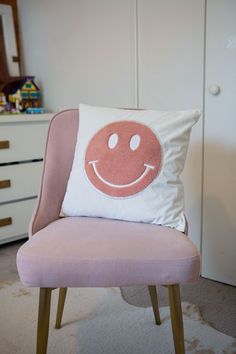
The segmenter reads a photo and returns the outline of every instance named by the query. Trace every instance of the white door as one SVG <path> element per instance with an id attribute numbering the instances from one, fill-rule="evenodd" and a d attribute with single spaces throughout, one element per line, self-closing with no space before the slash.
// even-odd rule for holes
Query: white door
<path id="1" fill-rule="evenodd" d="M 138 20 L 138 30 L 137 34 L 138 42 L 138 80 L 139 108 L 151 108 L 165 110 L 189 109 L 193 108 L 202 109 L 203 105 L 204 47 L 204 30 L 205 0 L 138 0 L 137 6 Z M 190 225 L 189 236 L 200 249 L 201 237 L 201 212 L 202 178 L 202 132 L 203 118 L 202 118 L 193 129 L 189 151 L 185 167 L 184 176 L 186 214 Z"/>
<path id="2" fill-rule="evenodd" d="M 206 60 L 206 83 L 205 106 L 205 135 L 204 158 L 204 184 L 203 217 L 202 258 L 202 276 L 230 284 L 236 285 L 236 0 L 207 0 Z"/>

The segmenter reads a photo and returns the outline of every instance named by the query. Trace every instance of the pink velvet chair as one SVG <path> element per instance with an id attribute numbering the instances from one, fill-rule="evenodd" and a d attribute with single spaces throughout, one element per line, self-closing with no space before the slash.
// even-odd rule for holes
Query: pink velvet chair
<path id="1" fill-rule="evenodd" d="M 175 352 L 179 354 L 185 353 L 182 312 L 181 307 L 179 284 L 197 280 L 199 275 L 200 259 L 198 250 L 184 233 L 169 228 L 155 225 L 118 221 L 98 218 L 76 217 L 60 218 L 61 205 L 65 192 L 72 164 L 79 122 L 79 110 L 68 110 L 55 115 L 50 124 L 48 136 L 42 181 L 36 209 L 29 229 L 29 239 L 19 250 L 17 256 L 18 273 L 23 284 L 28 287 L 40 287 L 37 339 L 37 354 L 45 354 L 47 350 L 49 323 L 51 291 L 56 288 L 60 288 L 56 324 L 56 328 L 60 328 L 67 287 L 115 287 L 142 285 L 148 285 L 152 303 L 156 324 L 161 324 L 155 284 L 164 285 L 168 288 Z"/>

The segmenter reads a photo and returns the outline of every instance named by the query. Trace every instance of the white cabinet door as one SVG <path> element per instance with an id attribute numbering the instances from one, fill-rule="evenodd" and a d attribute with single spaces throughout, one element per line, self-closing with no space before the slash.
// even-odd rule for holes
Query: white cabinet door
<path id="1" fill-rule="evenodd" d="M 236 285 L 236 0 L 207 0 L 206 74 L 205 121 L 204 173 L 203 231 L 202 254 L 202 275 L 208 278 L 231 284 Z"/>
<path id="2" fill-rule="evenodd" d="M 205 0 L 139 0 L 137 9 L 138 17 L 138 74 L 139 108 L 153 108 L 162 110 L 185 109 L 193 108 L 202 109 L 203 105 L 204 47 L 204 22 Z M 203 120 L 202 118 L 193 129 L 190 146 L 185 168 L 184 176 L 186 213 L 190 225 L 189 236 L 200 249 L 201 229 L 201 202 L 202 180 L 202 128 Z"/>

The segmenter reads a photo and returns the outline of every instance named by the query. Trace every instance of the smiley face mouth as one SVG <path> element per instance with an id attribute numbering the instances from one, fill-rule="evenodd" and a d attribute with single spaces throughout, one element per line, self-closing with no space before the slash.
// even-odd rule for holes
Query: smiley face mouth
<path id="1" fill-rule="evenodd" d="M 127 184 L 114 184 L 108 181 L 102 177 L 98 171 L 96 164 L 98 163 L 98 160 L 94 160 L 96 161 L 89 161 L 88 163 L 92 165 L 94 172 L 100 181 L 109 186 L 115 188 L 127 188 L 132 186 L 138 183 L 148 174 L 150 170 L 154 170 L 155 168 L 155 166 L 151 165 L 145 163 L 144 166 L 145 168 L 143 172 L 138 178 L 131 182 Z"/>

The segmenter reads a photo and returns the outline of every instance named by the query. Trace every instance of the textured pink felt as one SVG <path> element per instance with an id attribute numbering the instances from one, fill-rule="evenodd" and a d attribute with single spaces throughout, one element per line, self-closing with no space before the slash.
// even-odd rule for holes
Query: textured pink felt
<path id="1" fill-rule="evenodd" d="M 187 236 L 176 230 L 155 225 L 108 220 L 104 219 L 80 217 L 68 217 L 56 221 L 40 231 L 20 248 L 17 257 L 17 265 L 21 280 L 26 286 L 41 287 L 92 287 L 99 286 L 103 287 L 114 286 L 154 284 L 171 284 L 194 281 L 199 277 L 199 253 Z"/>
<path id="2" fill-rule="evenodd" d="M 136 122 L 126 121 L 119 121 L 107 125 L 100 130 L 94 135 L 89 144 L 86 151 L 85 162 L 85 169 L 88 177 L 93 186 L 104 193 L 110 196 L 121 197 L 125 197 L 136 194 L 146 188 L 160 172 L 162 155 L 160 143 L 156 136 L 148 126 Z M 114 146 L 109 147 L 109 138 L 115 135 L 117 139 Z M 132 139 L 139 137 L 139 143 L 132 146 Z"/>

